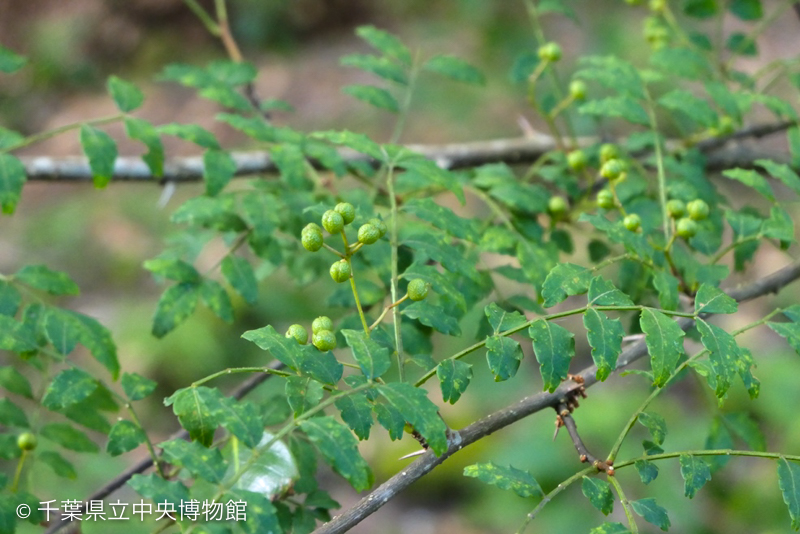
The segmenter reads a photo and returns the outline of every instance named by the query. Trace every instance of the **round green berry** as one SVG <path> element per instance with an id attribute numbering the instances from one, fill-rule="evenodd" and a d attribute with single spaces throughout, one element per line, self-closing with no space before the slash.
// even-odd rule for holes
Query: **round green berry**
<path id="1" fill-rule="evenodd" d="M 409 282 L 407 290 L 407 294 L 412 301 L 419 301 L 425 299 L 428 293 L 429 288 L 427 283 L 421 279 L 414 279 Z"/>
<path id="2" fill-rule="evenodd" d="M 541 60 L 551 62 L 556 62 L 561 58 L 562 52 L 560 47 L 557 43 L 553 42 L 548 42 L 540 47 L 538 50 L 538 56 Z"/>
<path id="3" fill-rule="evenodd" d="M 285 335 L 286 338 L 293 338 L 301 345 L 305 345 L 308 341 L 308 332 L 302 325 L 298 324 L 294 324 L 290 326 Z"/>
<path id="4" fill-rule="evenodd" d="M 697 223 L 692 218 L 685 217 L 678 220 L 676 226 L 676 232 L 678 236 L 683 238 L 688 239 L 694 236 L 697 232 L 698 228 Z"/>
<path id="5" fill-rule="evenodd" d="M 570 95 L 574 100 L 579 101 L 585 100 L 587 93 L 587 87 L 585 82 L 581 80 L 572 80 L 569 86 L 569 91 Z"/>
<path id="6" fill-rule="evenodd" d="M 628 231 L 634 232 L 638 231 L 641 225 L 641 219 L 639 215 L 635 214 L 629 214 L 623 219 L 623 224 Z"/>
<path id="7" fill-rule="evenodd" d="M 340 283 L 347 281 L 350 277 L 351 273 L 351 268 L 349 263 L 345 260 L 340 260 L 332 264 L 330 268 L 330 274 L 332 278 L 335 282 Z"/>
<path id="8" fill-rule="evenodd" d="M 312 339 L 312 344 L 321 351 L 328 351 L 333 350 L 336 346 L 336 338 L 334 333 L 330 330 L 321 330 L 313 334 Z"/>
<path id="9" fill-rule="evenodd" d="M 372 244 L 379 240 L 381 236 L 379 229 L 373 225 L 368 223 L 361 226 L 358 231 L 358 241 L 366 245 Z"/>
<path id="10" fill-rule="evenodd" d="M 18 436 L 17 444 L 20 449 L 24 451 L 32 451 L 37 447 L 38 441 L 35 435 L 29 432 L 24 432 Z"/>
<path id="11" fill-rule="evenodd" d="M 334 211 L 338 212 L 342 217 L 345 225 L 350 224 L 355 218 L 355 209 L 353 205 L 347 202 L 343 202 L 336 205 Z"/>
<path id="12" fill-rule="evenodd" d="M 375 226 L 379 230 L 379 234 L 381 238 L 385 235 L 388 229 L 384 221 L 378 218 L 373 218 L 368 221 L 368 224 Z"/>
<path id="13" fill-rule="evenodd" d="M 677 199 L 673 199 L 668 201 L 666 205 L 667 212 L 669 216 L 675 219 L 679 219 L 685 216 L 686 212 L 686 206 L 684 202 Z"/>
<path id="14" fill-rule="evenodd" d="M 563 197 L 559 196 L 554 196 L 549 199 L 548 204 L 548 211 L 551 215 L 556 216 L 562 215 L 567 212 L 568 208 L 567 201 Z"/>
<path id="15" fill-rule="evenodd" d="M 333 331 L 333 325 L 332 321 L 329 317 L 325 316 L 320 316 L 313 320 L 312 325 L 312 333 L 315 334 L 320 331 L 324 330 Z"/>
<path id="16" fill-rule="evenodd" d="M 316 223 L 310 223 L 305 227 L 303 229 L 301 235 L 301 242 L 303 247 L 308 251 L 315 252 L 321 248 L 323 244 L 323 239 L 322 230 Z"/>
<path id="17" fill-rule="evenodd" d="M 322 217 L 322 225 L 331 235 L 339 233 L 344 229 L 344 219 L 342 215 L 336 211 L 332 210 L 327 210 Z"/>
<path id="18" fill-rule="evenodd" d="M 700 199 L 695 199 L 687 204 L 687 211 L 690 218 L 696 221 L 703 220 L 707 218 L 709 214 L 709 207 L 707 203 Z"/>
<path id="19" fill-rule="evenodd" d="M 721 117 L 720 118 L 718 128 L 719 133 L 723 135 L 729 135 L 735 132 L 736 126 L 732 117 L 726 115 Z"/>
<path id="20" fill-rule="evenodd" d="M 612 159 L 605 162 L 602 166 L 600 170 L 601 176 L 611 181 L 615 181 L 621 177 L 624 171 L 624 166 L 619 159 Z"/>
<path id="21" fill-rule="evenodd" d="M 574 171 L 580 171 L 587 167 L 588 159 L 585 153 L 581 150 L 576 150 L 571 152 L 567 156 L 567 163 L 568 167 Z"/>
<path id="22" fill-rule="evenodd" d="M 605 163 L 611 160 L 620 158 L 621 154 L 618 147 L 614 144 L 606 143 L 601 146 L 600 151 L 600 159 L 601 163 Z"/>
<path id="23" fill-rule="evenodd" d="M 597 194 L 597 204 L 600 208 L 609 209 L 613 209 L 615 206 L 615 199 L 613 193 L 607 189 L 602 189 Z"/>

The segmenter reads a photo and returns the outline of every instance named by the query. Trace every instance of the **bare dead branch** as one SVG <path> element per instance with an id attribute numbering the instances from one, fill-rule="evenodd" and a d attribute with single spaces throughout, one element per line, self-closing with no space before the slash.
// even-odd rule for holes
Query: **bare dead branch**
<path id="1" fill-rule="evenodd" d="M 313 534 L 341 534 L 347 531 L 373 513 L 413 483 L 430 472 L 445 460 L 465 447 L 495 432 L 543 409 L 563 403 L 583 387 L 587 388 L 596 383 L 596 366 L 588 366 L 577 375 L 583 382 L 573 380 L 565 381 L 553 393 L 543 392 L 525 398 L 507 407 L 493 413 L 459 431 L 453 431 L 448 440 L 448 450 L 439 458 L 429 451 L 367 495 L 351 508 L 315 530 Z M 728 295 L 740 302 L 776 292 L 800 277 L 800 261 L 796 261 L 776 272 L 748 285 L 728 291 Z M 643 338 L 622 352 L 618 360 L 617 371 L 646 355 L 648 350 Z M 681 318 L 676 323 L 686 331 L 694 322 L 691 318 Z"/>
<path id="2" fill-rule="evenodd" d="M 490 163 L 524 164 L 534 162 L 545 153 L 557 148 L 553 138 L 546 135 L 538 135 L 534 137 L 514 138 L 440 145 L 406 145 L 412 150 L 434 161 L 441 167 L 447 169 L 467 168 Z M 140 157 L 120 157 L 116 160 L 112 181 L 148 182 L 155 184 L 166 182 L 194 182 L 202 180 L 204 167 L 201 156 L 169 159 L 165 163 L 163 176 L 156 179 Z M 26 169 L 28 180 L 38 181 L 79 182 L 92 180 L 92 174 L 87 159 L 82 157 L 56 158 L 42 156 L 21 158 Z M 786 130 L 795 123 L 781 122 L 744 128 L 727 137 L 711 139 L 698 143 L 697 147 L 709 156 L 709 167 L 716 168 L 731 159 L 731 155 L 715 158 L 717 151 L 735 141 L 751 138 L 759 138 Z M 236 166 L 235 176 L 250 176 L 275 173 L 278 169 L 267 152 L 262 151 L 232 153 Z M 341 157 L 348 163 L 366 162 L 375 165 L 375 161 L 364 155 L 349 149 L 340 149 Z M 737 166 L 752 166 L 752 160 L 765 157 L 763 152 L 756 154 L 741 151 L 741 147 L 737 147 L 736 151 L 746 156 L 735 161 Z M 598 142 L 597 138 L 581 138 L 580 145 L 585 146 Z M 671 142 L 672 149 L 676 149 L 681 145 Z M 311 162 L 319 168 L 318 162 Z"/>

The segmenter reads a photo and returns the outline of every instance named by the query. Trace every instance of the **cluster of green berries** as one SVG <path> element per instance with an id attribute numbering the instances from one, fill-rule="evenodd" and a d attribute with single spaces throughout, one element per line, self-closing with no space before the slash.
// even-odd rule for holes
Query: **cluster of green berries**
<path id="1" fill-rule="evenodd" d="M 333 329 L 333 324 L 330 318 L 326 316 L 320 316 L 313 320 L 312 325 L 312 344 L 321 351 L 326 351 L 333 350 L 336 346 L 336 338 Z M 290 326 L 285 335 L 288 338 L 294 338 L 299 344 L 304 345 L 308 343 L 308 333 L 305 327 L 299 324 L 294 324 Z"/>
<path id="2" fill-rule="evenodd" d="M 306 250 L 313 252 L 320 250 L 323 245 L 323 228 L 331 235 L 343 233 L 345 226 L 355 221 L 355 209 L 353 205 L 344 201 L 336 205 L 333 209 L 325 211 L 321 219 L 322 228 L 315 223 L 310 223 L 304 227 L 301 233 L 301 243 Z M 359 228 L 357 235 L 358 242 L 362 245 L 369 245 L 375 243 L 387 233 L 387 226 L 381 219 L 373 218 Z M 348 259 L 343 259 L 332 264 L 330 268 L 330 274 L 333 280 L 338 283 L 347 281 L 351 275 L 351 266 Z"/>
<path id="3" fill-rule="evenodd" d="M 667 202 L 667 211 L 670 217 L 676 221 L 676 233 L 680 238 L 688 239 L 694 236 L 698 230 L 697 222 L 707 218 L 710 211 L 708 204 L 699 198 L 691 201 L 685 204 L 682 200 L 673 199 Z"/>

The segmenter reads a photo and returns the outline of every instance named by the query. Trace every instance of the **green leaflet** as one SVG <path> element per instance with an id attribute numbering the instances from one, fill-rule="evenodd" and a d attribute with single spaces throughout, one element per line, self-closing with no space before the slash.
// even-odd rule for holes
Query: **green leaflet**
<path id="1" fill-rule="evenodd" d="M 351 394 L 353 395 L 343 396 L 336 399 L 335 406 L 340 410 L 342 419 L 361 441 L 369 438 L 370 430 L 373 424 L 372 407 L 365 394 Z"/>
<path id="2" fill-rule="evenodd" d="M 21 282 L 29 286 L 46 292 L 52 295 L 78 295 L 80 291 L 78 286 L 66 273 L 52 270 L 44 265 L 26 265 L 13 275 L 14 280 Z"/>
<path id="3" fill-rule="evenodd" d="M 751 170 L 737 168 L 723 171 L 722 174 L 727 177 L 738 181 L 754 189 L 768 200 L 773 201 L 775 200 L 773 191 L 767 180 L 762 175 L 755 171 Z"/>
<path id="4" fill-rule="evenodd" d="M 403 85 L 407 85 L 408 81 L 408 76 L 405 68 L 388 58 L 370 55 L 358 54 L 351 54 L 341 58 L 339 63 L 345 66 L 354 67 L 371 73 L 386 80 L 394 82 Z"/>
<path id="5" fill-rule="evenodd" d="M 700 457 L 683 454 L 679 458 L 681 474 L 685 482 L 684 489 L 685 496 L 692 499 L 703 485 L 711 479 L 711 474 L 709 466 L 702 457 Z"/>
<path id="6" fill-rule="evenodd" d="M 636 460 L 635 467 L 643 484 L 648 484 L 657 478 L 659 471 L 658 466 L 654 463 L 647 460 Z"/>
<path id="7" fill-rule="evenodd" d="M 277 514 L 277 510 L 274 504 L 261 491 L 257 492 L 242 490 L 234 490 L 225 495 L 227 499 L 237 501 L 242 501 L 247 503 L 247 521 L 242 521 L 238 522 L 242 531 L 248 534 L 269 534 L 282 532 Z"/>
<path id="8" fill-rule="evenodd" d="M 455 404 L 468 386 L 471 380 L 473 374 L 471 365 L 459 360 L 449 358 L 442 361 L 436 368 L 437 377 L 439 378 L 443 401 Z"/>
<path id="9" fill-rule="evenodd" d="M 213 280 L 207 279 L 200 284 L 200 295 L 204 304 L 219 318 L 228 323 L 232 323 L 234 319 L 234 314 L 233 307 L 228 294 L 221 284 Z"/>
<path id="10" fill-rule="evenodd" d="M 357 441 L 348 429 L 329 416 L 323 416 L 309 419 L 301 422 L 300 428 L 309 438 L 325 459 L 337 473 L 344 477 L 358 492 L 368 489 L 373 484 L 373 475 L 368 465 L 358 452 Z"/>
<path id="11" fill-rule="evenodd" d="M 511 490 L 519 496 L 524 498 L 544 495 L 543 494 L 541 487 L 532 475 L 526 471 L 521 470 L 510 466 L 506 467 L 497 465 L 491 462 L 470 465 L 465 467 L 463 472 L 464 476 L 475 478 L 487 484 L 493 485 L 505 490 Z"/>
<path id="12" fill-rule="evenodd" d="M 484 308 L 484 312 L 495 334 L 519 328 L 526 324 L 528 321 L 526 317 L 516 311 L 508 312 L 495 303 L 491 303 Z"/>
<path id="13" fill-rule="evenodd" d="M 0 281 L 0 315 L 5 315 L 9 317 L 14 317 L 18 311 L 22 301 L 22 296 L 18 289 L 11 284 L 5 281 Z"/>
<path id="14" fill-rule="evenodd" d="M 544 389 L 552 393 L 561 382 L 566 378 L 570 362 L 575 352 L 574 335 L 567 329 L 544 319 L 538 319 L 528 328 L 528 335 L 532 338 L 534 352 L 539 363 L 544 385 Z"/>
<path id="15" fill-rule="evenodd" d="M 310 183 L 307 178 L 307 164 L 306 159 L 299 145 L 285 143 L 276 145 L 271 148 L 270 155 L 281 173 L 281 180 L 294 189 L 302 190 L 308 189 Z"/>
<path id="16" fill-rule="evenodd" d="M 208 481 L 212 483 L 221 483 L 228 467 L 219 449 L 214 448 L 210 449 L 195 441 L 188 442 L 182 439 L 175 439 L 170 441 L 159 443 L 158 447 L 162 449 L 166 460 L 171 464 L 185 468 L 194 476 Z"/>
<path id="17" fill-rule="evenodd" d="M 738 362 L 740 358 L 740 350 L 733 336 L 718 326 L 710 324 L 698 318 L 696 322 L 697 329 L 700 333 L 702 344 L 709 350 L 711 363 L 715 374 L 716 382 L 715 394 L 719 398 L 723 398 L 731 385 L 731 381 L 738 371 Z"/>
<path id="18" fill-rule="evenodd" d="M 641 412 L 637 418 L 638 422 L 647 428 L 653 438 L 653 441 L 658 445 L 662 445 L 666 437 L 667 432 L 666 423 L 663 417 L 657 413 L 649 412 Z"/>
<path id="19" fill-rule="evenodd" d="M 379 345 L 361 331 L 345 329 L 341 331 L 352 351 L 354 358 L 359 365 L 364 375 L 367 379 L 372 380 L 382 375 L 388 370 L 391 365 L 388 349 Z"/>
<path id="20" fill-rule="evenodd" d="M 114 166 L 118 153 L 116 143 L 111 136 L 103 131 L 91 126 L 85 124 L 81 127 L 80 134 L 80 143 L 87 158 L 88 158 L 93 177 L 93 181 L 96 188 L 105 188 L 111 180 L 114 172 Z"/>
<path id="21" fill-rule="evenodd" d="M 117 107 L 123 112 L 130 112 L 141 106 L 144 100 L 144 95 L 135 85 L 116 76 L 110 76 L 107 81 L 107 88 Z"/>
<path id="22" fill-rule="evenodd" d="M 258 329 L 245 332 L 241 337 L 254 343 L 264 350 L 268 350 L 277 359 L 289 367 L 296 370 L 300 370 L 301 364 L 303 357 L 300 346 L 294 339 L 288 339 L 283 335 L 277 333 L 271 325 Z"/>
<path id="23" fill-rule="evenodd" d="M 728 4 L 728 10 L 742 20 L 751 21 L 760 19 L 763 15 L 763 10 L 761 0 L 731 0 Z"/>
<path id="24" fill-rule="evenodd" d="M 778 480 L 783 499 L 787 506 L 792 521 L 791 528 L 796 531 L 800 529 L 800 465 L 783 457 L 777 461 Z"/>
<path id="25" fill-rule="evenodd" d="M 494 376 L 496 381 L 502 381 L 507 380 L 515 375 L 524 356 L 521 348 L 518 342 L 508 337 L 494 335 L 486 339 L 487 357 L 488 365 Z"/>
<path id="26" fill-rule="evenodd" d="M 738 303 L 732 298 L 714 286 L 705 283 L 700 286 L 695 297 L 695 314 L 705 313 L 724 314 L 735 313 L 738 309 Z"/>
<path id="27" fill-rule="evenodd" d="M 199 285 L 192 283 L 180 283 L 170 287 L 164 292 L 159 300 L 153 320 L 152 333 L 157 338 L 163 337 L 174 329 L 192 315 L 196 306 L 199 294 Z"/>
<path id="28" fill-rule="evenodd" d="M 685 334 L 675 321 L 658 311 L 648 308 L 644 308 L 641 313 L 640 320 L 640 325 L 645 335 L 646 344 L 650 355 L 654 384 L 659 387 L 663 386 L 670 377 L 678 364 L 680 357 L 684 353 L 683 344 L 683 338 Z"/>
<path id="29" fill-rule="evenodd" d="M 106 451 L 112 456 L 116 456 L 132 450 L 136 448 L 146 440 L 146 436 L 140 427 L 130 421 L 124 420 L 120 420 L 113 425 L 108 436 L 108 441 L 106 445 Z"/>
<path id="30" fill-rule="evenodd" d="M 17 54 L 11 50 L 5 47 L 0 45 L 0 72 L 10 74 L 15 72 L 24 66 L 28 60 L 24 57 Z"/>
<path id="31" fill-rule="evenodd" d="M 392 94 L 386 90 L 378 87 L 365 85 L 349 85 L 342 88 L 342 92 L 358 99 L 378 108 L 386 110 L 395 113 L 399 113 L 399 104 Z"/>
<path id="32" fill-rule="evenodd" d="M 99 447 L 82 432 L 65 423 L 50 423 L 42 426 L 38 434 L 56 443 L 67 449 L 79 452 L 99 452 Z"/>
<path id="33" fill-rule="evenodd" d="M 98 381 L 90 374 L 78 368 L 68 368 L 59 373 L 48 386 L 42 399 L 42 405 L 52 410 L 61 410 L 86 399 L 98 388 Z"/>
<path id="34" fill-rule="evenodd" d="M 143 267 L 153 273 L 154 275 L 179 282 L 194 283 L 200 282 L 202 278 L 194 266 L 182 260 L 175 258 L 156 258 L 147 260 L 143 263 Z"/>
<path id="35" fill-rule="evenodd" d="M 714 127 L 719 121 L 718 115 L 706 101 L 695 96 L 687 90 L 676 89 L 667 93 L 658 99 L 658 104 L 671 111 L 678 111 L 683 113 L 691 120 L 701 127 Z"/>
<path id="36" fill-rule="evenodd" d="M 433 57 L 424 63 L 422 69 L 439 74 L 458 81 L 478 85 L 485 85 L 486 79 L 483 73 L 465 61 L 454 56 L 444 55 L 438 55 Z"/>
<path id="37" fill-rule="evenodd" d="M 18 371 L 12 366 L 2 366 L 0 369 L 0 386 L 10 392 L 32 399 L 33 395 L 32 389 L 30 383 L 27 378 Z"/>
<path id="38" fill-rule="evenodd" d="M 295 416 L 296 417 L 317 405 L 324 395 L 324 390 L 322 384 L 308 377 L 290 376 L 285 379 L 286 384 L 285 388 L 287 400 Z"/>
<path id="39" fill-rule="evenodd" d="M 619 319 L 610 319 L 604 314 L 590 307 L 583 315 L 583 320 L 589 343 L 592 348 L 592 357 L 597 369 L 596 375 L 598 380 L 603 381 L 616 369 L 617 358 L 621 352 L 622 339 L 625 333 Z"/>
<path id="40" fill-rule="evenodd" d="M 678 286 L 679 282 L 677 278 L 665 271 L 659 271 L 653 274 L 653 285 L 658 293 L 659 303 L 662 308 L 668 310 L 676 310 L 678 306 Z"/>
<path id="41" fill-rule="evenodd" d="M 22 162 L 16 157 L 10 154 L 4 153 L 0 155 L 0 208 L 4 214 L 13 214 L 20 199 L 22 188 L 27 180 L 27 172 Z"/>
<path id="42" fill-rule="evenodd" d="M 396 382 L 378 386 L 378 391 L 388 402 L 392 406 L 400 412 L 405 420 L 425 439 L 429 446 L 437 456 L 441 456 L 447 449 L 448 445 L 446 433 L 448 429 L 439 415 L 437 406 L 429 400 L 425 390 L 413 386 L 407 383 Z"/>
<path id="43" fill-rule="evenodd" d="M 145 145 L 148 149 L 146 153 L 142 155 L 142 159 L 147 165 L 154 177 L 159 177 L 163 176 L 164 154 L 164 148 L 157 129 L 149 122 L 142 119 L 131 117 L 124 117 L 125 130 L 129 138 L 139 141 Z"/>
<path id="44" fill-rule="evenodd" d="M 371 25 L 360 26 L 356 30 L 356 35 L 364 40 L 376 49 L 385 55 L 395 59 L 406 66 L 410 66 L 412 62 L 411 54 L 407 47 L 395 36 L 383 30 L 377 28 Z"/>
<path id="45" fill-rule="evenodd" d="M 175 136 L 187 141 L 191 142 L 201 147 L 211 149 L 220 149 L 220 145 L 213 134 L 207 130 L 195 124 L 182 124 L 172 123 L 159 126 L 156 128 L 159 133 Z"/>
<path id="46" fill-rule="evenodd" d="M 77 472 L 72 464 L 61 456 L 59 453 L 52 451 L 44 451 L 37 454 L 37 459 L 50 467 L 57 476 L 73 480 L 77 478 Z"/>
<path id="47" fill-rule="evenodd" d="M 798 194 L 800 194 L 800 176 L 789 166 L 785 164 L 779 164 L 773 161 L 764 159 L 755 160 L 755 164 L 765 169 L 770 175 L 784 183 L 788 187 Z"/>
<path id="48" fill-rule="evenodd" d="M 601 276 L 596 276 L 590 281 L 588 292 L 588 304 L 596 306 L 632 306 L 633 302 L 627 295 Z"/>
<path id="49" fill-rule="evenodd" d="M 251 265 L 245 258 L 229 254 L 222 260 L 221 269 L 223 275 L 234 290 L 246 300 L 250 304 L 256 304 L 258 297 L 258 284 Z"/>
<path id="50" fill-rule="evenodd" d="M 180 389 L 164 400 L 165 406 L 173 405 L 173 411 L 178 418 L 182 427 L 188 431 L 191 439 L 196 440 L 205 446 L 211 446 L 214 432 L 219 424 L 215 414 L 215 409 L 219 402 L 220 393 L 216 388 L 212 389 L 203 386 Z"/>
<path id="51" fill-rule="evenodd" d="M 250 448 L 256 447 L 263 436 L 263 425 L 260 413 L 256 405 L 250 402 L 220 395 L 219 401 L 213 408 L 213 417 L 229 432 L 238 438 L 241 443 Z"/>
<path id="52" fill-rule="evenodd" d="M 614 498 L 610 488 L 609 483 L 597 478 L 592 478 L 584 476 L 582 479 L 582 492 L 592 505 L 606 516 L 613 511 Z"/>
<path id="53" fill-rule="evenodd" d="M 459 336 L 461 332 L 457 319 L 447 314 L 442 307 L 432 304 L 425 300 L 412 303 L 403 309 L 401 313 L 410 318 L 415 319 L 424 325 L 429 326 L 442 333 L 455 336 Z"/>
<path id="54" fill-rule="evenodd" d="M 544 300 L 543 305 L 546 309 L 564 300 L 567 296 L 571 296 L 585 293 L 589 287 L 591 279 L 591 271 L 583 267 L 569 263 L 563 263 L 555 266 L 547 276 L 543 284 L 541 295 Z"/>
<path id="55" fill-rule="evenodd" d="M 120 381 L 122 388 L 129 400 L 133 401 L 140 400 L 148 396 L 155 390 L 157 383 L 152 380 L 135 373 L 123 373 L 122 377 Z"/>
<path id="56" fill-rule="evenodd" d="M 11 400 L 3 397 L 0 401 L 0 425 L 23 428 L 29 428 L 29 423 L 27 417 L 23 411 L 15 404 Z"/>
<path id="57" fill-rule="evenodd" d="M 80 340 L 84 330 L 83 325 L 74 313 L 58 308 L 47 308 L 44 317 L 44 329 L 48 340 L 58 354 L 65 356 L 72 352 L 72 351 Z"/>
<path id="58" fill-rule="evenodd" d="M 456 237 L 474 242 L 477 242 L 478 236 L 478 227 L 477 220 L 463 218 L 457 215 L 450 209 L 440 205 L 430 198 L 421 198 L 419 199 L 412 199 L 403 206 L 403 210 L 413 214 L 417 217 L 430 223 L 434 226 Z"/>
<path id="59" fill-rule="evenodd" d="M 631 501 L 630 503 L 635 513 L 636 513 L 650 523 L 658 527 L 663 531 L 667 531 L 671 525 L 666 509 L 657 504 L 654 498 L 639 499 L 641 500 Z"/>
<path id="60" fill-rule="evenodd" d="M 330 131 L 314 132 L 310 137 L 325 140 L 331 143 L 344 146 L 366 155 L 378 161 L 384 161 L 386 157 L 385 149 L 365 135 L 344 130 L 339 132 L 335 131 Z"/>
<path id="61" fill-rule="evenodd" d="M 212 196 L 219 194 L 230 181 L 237 169 L 236 163 L 231 155 L 227 152 L 214 148 L 205 150 L 203 157 L 203 178 L 205 182 L 207 195 Z"/>

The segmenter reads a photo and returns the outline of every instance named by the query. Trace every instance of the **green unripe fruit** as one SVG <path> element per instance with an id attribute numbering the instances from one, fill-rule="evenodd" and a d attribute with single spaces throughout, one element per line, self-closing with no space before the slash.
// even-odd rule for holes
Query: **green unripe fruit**
<path id="1" fill-rule="evenodd" d="M 600 158 L 601 164 L 614 159 L 619 159 L 621 155 L 619 148 L 615 145 L 610 143 L 606 143 L 601 146 L 599 156 L 600 154 Z"/>
<path id="2" fill-rule="evenodd" d="M 340 283 L 347 281 L 350 277 L 351 273 L 351 268 L 349 263 L 345 260 L 340 260 L 332 264 L 330 268 L 330 274 L 332 278 L 335 282 Z"/>
<path id="3" fill-rule="evenodd" d="M 707 218 L 709 214 L 709 207 L 706 202 L 700 199 L 695 199 L 687 204 L 687 211 L 690 218 L 696 221 L 703 220 Z"/>
<path id="4" fill-rule="evenodd" d="M 407 290 L 407 294 L 412 301 L 420 301 L 425 299 L 428 293 L 429 288 L 427 283 L 421 279 L 414 279 L 409 282 Z"/>
<path id="5" fill-rule="evenodd" d="M 597 193 L 597 205 L 602 208 L 607 209 L 613 209 L 615 206 L 615 199 L 613 194 L 610 190 L 604 189 Z"/>
<path id="6" fill-rule="evenodd" d="M 639 215 L 635 214 L 629 214 L 624 218 L 623 223 L 627 230 L 634 232 L 638 231 L 641 225 L 641 219 Z"/>
<path id="7" fill-rule="evenodd" d="M 569 92 L 571 96 L 574 100 L 581 101 L 585 99 L 587 94 L 587 87 L 585 83 L 581 80 L 573 80 L 569 86 Z"/>
<path id="8" fill-rule="evenodd" d="M 345 224 L 342 215 L 336 211 L 332 210 L 327 210 L 322 217 L 322 225 L 331 235 L 339 233 L 343 230 Z"/>
<path id="9" fill-rule="evenodd" d="M 321 248 L 323 244 L 323 240 L 322 229 L 314 223 L 310 223 L 302 230 L 301 237 L 301 242 L 303 247 L 308 251 L 315 252 Z"/>
<path id="10" fill-rule="evenodd" d="M 549 199 L 548 205 L 548 211 L 551 215 L 556 216 L 562 215 L 567 212 L 568 208 L 568 204 L 564 198 L 560 196 L 554 196 Z"/>
<path id="11" fill-rule="evenodd" d="M 349 203 L 344 202 L 336 205 L 334 211 L 338 212 L 342 217 L 345 225 L 350 224 L 355 218 L 355 209 L 353 205 Z"/>
<path id="12" fill-rule="evenodd" d="M 586 155 L 583 151 L 579 150 L 571 151 L 567 156 L 567 166 L 574 171 L 581 171 L 586 167 L 588 163 L 588 159 Z"/>
<path id="13" fill-rule="evenodd" d="M 312 325 L 312 333 L 315 334 L 322 330 L 326 330 L 333 331 L 333 325 L 332 321 L 329 317 L 325 316 L 320 316 L 313 320 Z"/>
<path id="14" fill-rule="evenodd" d="M 24 451 L 32 451 L 37 447 L 38 441 L 35 435 L 29 432 L 24 432 L 18 436 L 17 444 L 20 449 Z"/>
<path id="15" fill-rule="evenodd" d="M 678 220 L 676 226 L 676 232 L 678 236 L 683 238 L 688 239 L 692 237 L 697 233 L 698 227 L 696 222 L 690 218 L 685 217 Z"/>
<path id="16" fill-rule="evenodd" d="M 372 244 L 379 240 L 381 236 L 379 229 L 373 225 L 368 223 L 361 226 L 358 231 L 358 241 L 366 245 Z"/>
<path id="17" fill-rule="evenodd" d="M 675 219 L 679 219 L 686 215 L 686 206 L 683 201 L 674 199 L 667 202 L 666 207 L 669 216 Z"/>
<path id="18" fill-rule="evenodd" d="M 384 221 L 378 218 L 373 218 L 368 221 L 368 224 L 375 226 L 379 230 L 379 234 L 381 238 L 385 235 L 388 229 Z"/>
<path id="19" fill-rule="evenodd" d="M 656 13 L 660 13 L 664 11 L 666 7 L 666 0 L 650 0 L 649 7 L 652 12 Z"/>
<path id="20" fill-rule="evenodd" d="M 299 344 L 304 345 L 308 342 L 308 332 L 302 325 L 298 324 L 294 324 L 290 326 L 285 335 L 286 338 L 294 338 Z"/>
<path id="21" fill-rule="evenodd" d="M 322 352 L 333 350 L 336 346 L 336 338 L 334 333 L 330 330 L 321 330 L 312 335 L 312 344 Z"/>
<path id="22" fill-rule="evenodd" d="M 624 171 L 624 166 L 619 159 L 612 159 L 605 162 L 602 166 L 600 170 L 600 175 L 610 181 L 614 181 L 620 178 Z"/>
<path id="23" fill-rule="evenodd" d="M 721 116 L 718 127 L 719 133 L 723 135 L 729 135 L 735 132 L 735 124 L 733 119 L 729 116 Z"/>
<path id="24" fill-rule="evenodd" d="M 553 42 L 549 42 L 541 46 L 538 50 L 538 56 L 541 60 L 551 62 L 556 62 L 561 58 L 562 52 L 560 47 L 557 43 Z"/>

